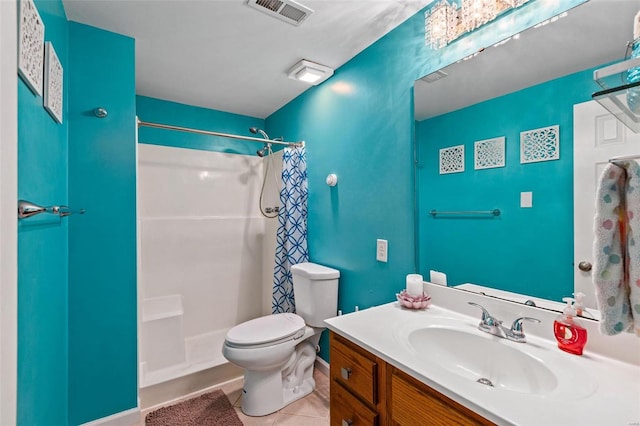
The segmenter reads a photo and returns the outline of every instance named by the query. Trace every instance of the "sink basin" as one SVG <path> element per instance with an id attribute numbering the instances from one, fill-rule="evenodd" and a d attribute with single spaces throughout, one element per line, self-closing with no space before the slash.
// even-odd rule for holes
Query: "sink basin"
<path id="1" fill-rule="evenodd" d="M 491 386 L 501 389 L 516 392 L 541 395 L 551 393 L 558 385 L 558 377 L 538 359 L 512 346 L 518 343 L 508 342 L 480 331 L 472 333 L 459 329 L 436 326 L 429 326 L 412 330 L 407 336 L 409 345 L 418 356 L 447 370 L 471 381 L 478 382 L 478 386 Z"/>

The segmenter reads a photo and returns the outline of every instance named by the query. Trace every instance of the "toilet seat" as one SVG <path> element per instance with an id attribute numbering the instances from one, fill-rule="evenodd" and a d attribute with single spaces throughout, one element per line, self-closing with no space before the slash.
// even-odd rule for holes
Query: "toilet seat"
<path id="1" fill-rule="evenodd" d="M 304 319 L 298 315 L 290 313 L 280 313 L 257 318 L 240 324 L 235 326 L 228 331 L 225 339 L 227 344 L 232 347 L 240 348 L 259 347 L 274 345 L 288 341 L 301 338 L 304 334 L 306 325 Z"/>

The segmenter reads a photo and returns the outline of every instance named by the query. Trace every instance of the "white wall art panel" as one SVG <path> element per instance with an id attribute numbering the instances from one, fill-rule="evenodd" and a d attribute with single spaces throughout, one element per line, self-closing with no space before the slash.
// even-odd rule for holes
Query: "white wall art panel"
<path id="1" fill-rule="evenodd" d="M 221 350 L 226 332 L 236 324 L 263 315 L 265 298 L 270 297 L 273 269 L 273 250 L 265 257 L 269 244 L 275 248 L 275 228 L 269 238 L 265 237 L 266 222 L 278 219 L 266 219 L 259 213 L 258 202 L 263 176 L 264 159 L 257 157 L 139 144 L 139 166 L 140 296 L 141 301 L 180 300 L 180 309 L 168 308 L 163 318 L 160 313 L 156 324 L 142 324 L 143 338 L 152 336 L 163 321 L 168 342 L 182 341 L 180 348 L 171 342 L 172 357 L 160 360 L 141 358 L 141 382 L 144 387 L 225 363 Z M 265 205 L 274 205 L 275 185 L 273 177 L 267 180 Z M 276 175 L 281 173 L 281 161 L 275 161 Z M 158 346 L 143 340 L 142 348 Z M 166 365 L 166 359 L 173 359 L 173 365 Z"/>
<path id="2" fill-rule="evenodd" d="M 47 42 L 45 46 L 45 74 L 44 97 L 44 107 L 58 123 L 62 123 L 63 119 L 63 69 L 51 42 Z"/>
<path id="3" fill-rule="evenodd" d="M 444 174 L 464 172 L 464 144 L 456 146 L 445 148 L 439 150 L 439 168 L 440 174 Z"/>
<path id="4" fill-rule="evenodd" d="M 45 31 L 43 22 L 35 5 L 32 0 L 21 0 L 19 11 L 19 35 L 18 70 L 19 74 L 28 86 L 36 95 L 41 96 L 43 92 L 44 54 L 44 37 Z"/>
<path id="5" fill-rule="evenodd" d="M 559 125 L 552 126 L 526 131 L 520 133 L 520 143 L 521 163 L 529 163 L 556 160 L 560 158 L 560 152 Z"/>
<path id="6" fill-rule="evenodd" d="M 505 167 L 505 137 L 498 137 L 490 139 L 474 142 L 474 166 L 475 170 L 482 169 Z"/>

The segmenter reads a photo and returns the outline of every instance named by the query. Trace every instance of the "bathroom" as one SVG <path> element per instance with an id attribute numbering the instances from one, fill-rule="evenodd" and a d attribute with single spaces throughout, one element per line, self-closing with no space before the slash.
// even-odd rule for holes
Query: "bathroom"
<path id="1" fill-rule="evenodd" d="M 138 244 L 136 175 L 137 171 L 135 117 L 168 123 L 181 116 L 170 110 L 156 118 L 142 116 L 142 110 L 154 101 L 135 96 L 135 46 L 142 41 L 67 20 L 64 1 L 34 1 L 46 25 L 46 34 L 65 66 L 67 119 L 57 125 L 14 71 L 2 68 L 2 143 L 1 162 L 2 310 L 2 421 L 13 413 L 19 424 L 81 424 L 138 408 L 138 349 Z M 339 309 L 346 313 L 389 302 L 403 285 L 405 274 L 416 271 L 414 214 L 413 81 L 474 52 L 474 46 L 459 42 L 434 54 L 424 43 L 424 16 L 419 12 L 336 70 L 335 76 L 322 85 L 310 89 L 265 118 L 247 117 L 227 125 L 221 109 L 204 114 L 209 130 L 248 135 L 248 127 L 264 128 L 270 136 L 305 142 L 308 154 L 309 204 L 308 244 L 311 260 L 340 270 Z M 59 203 L 86 210 L 85 216 L 70 216 L 57 223 L 20 224 L 16 230 L 15 199 L 24 199 L 46 204 Z M 583 1 L 561 1 L 528 22 L 520 21 L 517 28 L 506 29 L 491 25 L 477 32 L 488 45 Z M 15 40 L 15 33 L 5 38 L 5 31 L 14 30 L 15 2 L 1 2 L 2 56 L 16 48 L 6 40 Z M 259 144 L 216 141 L 227 149 L 253 155 Z M 376 239 L 388 240 L 388 262 L 378 262 L 374 256 Z M 109 128 L 90 111 L 103 106 L 108 112 Z M 340 182 L 330 189 L 325 182 L 328 173 L 337 173 Z M 321 343 L 321 357 L 328 359 L 326 337 Z M 16 339 L 17 359 L 12 358 L 11 335 Z M 17 93 L 6 89 L 6 81 L 19 88 Z M 139 141 L 152 134 L 140 129 Z M 17 116 L 17 129 L 9 123 Z M 17 140 L 14 146 L 5 141 Z"/>

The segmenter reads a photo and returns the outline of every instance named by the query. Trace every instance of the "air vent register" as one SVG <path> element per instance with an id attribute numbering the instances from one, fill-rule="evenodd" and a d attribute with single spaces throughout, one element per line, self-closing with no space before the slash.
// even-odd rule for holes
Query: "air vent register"
<path id="1" fill-rule="evenodd" d="M 298 26 L 308 18 L 313 12 L 313 10 L 294 1 L 290 0 L 247 0 L 247 5 L 253 8 L 278 19 L 289 23 L 293 25 Z"/>

